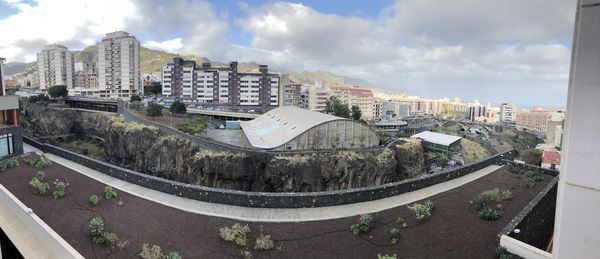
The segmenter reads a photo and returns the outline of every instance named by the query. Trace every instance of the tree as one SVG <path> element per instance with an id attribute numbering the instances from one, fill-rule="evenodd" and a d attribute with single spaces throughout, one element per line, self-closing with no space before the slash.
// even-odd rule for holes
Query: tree
<path id="1" fill-rule="evenodd" d="M 324 112 L 328 114 L 331 114 L 335 116 L 346 118 L 350 118 L 350 110 L 347 105 L 342 103 L 340 100 L 335 97 L 331 97 L 326 100 L 326 104 Z"/>
<path id="2" fill-rule="evenodd" d="M 146 110 L 146 115 L 153 118 L 155 117 L 162 116 L 162 113 L 163 105 L 153 102 L 150 102 Z"/>
<path id="3" fill-rule="evenodd" d="M 160 82 L 153 82 L 149 85 L 144 87 L 144 93 L 146 94 L 150 94 L 150 93 L 155 95 L 163 93 L 162 92 L 162 87 Z"/>
<path id="4" fill-rule="evenodd" d="M 176 114 L 185 114 L 187 110 L 186 106 L 181 102 L 181 101 L 177 100 L 170 106 L 170 112 Z"/>
<path id="5" fill-rule="evenodd" d="M 542 151 L 535 149 L 528 149 L 523 151 L 522 151 L 520 155 L 521 158 L 525 163 L 533 165 L 540 166 L 540 165 L 542 161 Z"/>
<path id="6" fill-rule="evenodd" d="M 360 120 L 362 116 L 362 113 L 360 109 L 357 105 L 353 105 L 351 108 L 351 117 L 355 120 Z"/>
<path id="7" fill-rule="evenodd" d="M 65 85 L 54 85 L 48 89 L 48 92 L 51 97 L 54 98 L 66 97 L 68 95 L 68 91 Z"/>
<path id="8" fill-rule="evenodd" d="M 142 100 L 140 96 L 138 95 L 132 95 L 130 99 L 130 102 L 141 102 Z"/>

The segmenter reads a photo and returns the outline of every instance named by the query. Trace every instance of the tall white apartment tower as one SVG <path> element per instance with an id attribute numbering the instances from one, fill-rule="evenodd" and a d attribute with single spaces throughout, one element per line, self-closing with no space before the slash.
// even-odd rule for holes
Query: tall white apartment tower
<path id="1" fill-rule="evenodd" d="M 515 122 L 516 120 L 516 108 L 514 104 L 504 103 L 503 102 L 500 108 L 500 120 L 506 122 Z"/>
<path id="2" fill-rule="evenodd" d="M 105 38 L 100 42 L 97 43 L 97 65 L 98 75 L 99 97 L 110 98 L 120 98 L 128 101 L 132 94 L 138 94 L 142 93 L 142 86 L 140 78 L 140 43 L 135 37 L 126 32 L 118 31 L 117 32 L 107 33 Z"/>
<path id="3" fill-rule="evenodd" d="M 69 89 L 73 88 L 74 70 L 73 54 L 68 51 L 67 47 L 61 45 L 53 44 L 45 47 L 41 52 L 37 53 L 37 62 L 39 78 L 39 86 L 41 90 L 46 90 L 50 87 L 56 85 L 65 85 Z"/>

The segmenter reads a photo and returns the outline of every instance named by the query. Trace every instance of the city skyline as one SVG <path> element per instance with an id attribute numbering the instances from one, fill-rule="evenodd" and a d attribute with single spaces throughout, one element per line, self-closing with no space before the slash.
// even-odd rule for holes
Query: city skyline
<path id="1" fill-rule="evenodd" d="M 362 79 L 372 83 L 377 90 L 433 98 L 460 96 L 464 100 L 476 99 L 493 103 L 512 102 L 522 107 L 538 106 L 560 108 L 565 105 L 574 7 L 567 1 L 517 3 L 513 2 L 501 3 L 493 2 L 457 3 L 450 6 L 414 1 L 382 1 L 373 5 L 352 1 L 343 5 L 339 2 L 323 3 L 316 1 L 302 1 L 298 3 L 264 1 L 234 2 L 210 2 L 202 1 L 178 2 L 168 5 L 161 1 L 136 3 L 123 1 L 117 3 L 85 1 L 73 3 L 23 2 L 12 0 L 1 2 L 0 27 L 6 33 L 8 41 L 0 43 L 0 52 L 11 61 L 33 61 L 36 51 L 51 43 L 63 44 L 74 50 L 95 44 L 108 31 L 125 30 L 139 38 L 142 46 L 184 54 L 193 54 L 220 61 L 234 60 L 267 64 L 275 71 L 327 71 L 346 77 Z M 39 16 L 54 22 L 34 22 Z M 183 14 L 176 17 L 168 16 L 170 10 Z M 77 15 L 65 15 L 68 11 Z M 495 9 L 491 14 L 486 9 Z"/>

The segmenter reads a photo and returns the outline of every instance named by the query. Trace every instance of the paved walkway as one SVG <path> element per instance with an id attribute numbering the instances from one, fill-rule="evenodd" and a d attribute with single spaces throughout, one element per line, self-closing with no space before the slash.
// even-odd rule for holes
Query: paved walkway
<path id="1" fill-rule="evenodd" d="M 204 202 L 171 195 L 133 184 L 117 179 L 71 161 L 51 154 L 46 154 L 50 159 L 68 168 L 101 182 L 136 196 L 178 209 L 193 213 L 245 221 L 262 222 L 294 222 L 324 220 L 349 217 L 367 213 L 373 213 L 409 204 L 414 202 L 458 187 L 491 173 L 502 166 L 492 165 L 462 177 L 412 192 L 373 201 L 337 206 L 314 208 L 286 209 L 252 208 Z M 41 153 L 41 151 L 25 143 L 23 151 Z"/>

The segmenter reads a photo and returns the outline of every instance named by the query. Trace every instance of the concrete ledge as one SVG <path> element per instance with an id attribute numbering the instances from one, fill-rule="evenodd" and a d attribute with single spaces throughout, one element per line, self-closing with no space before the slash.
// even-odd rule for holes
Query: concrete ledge
<path id="1" fill-rule="evenodd" d="M 0 183 L 0 226 L 15 246 L 25 258 L 55 258 L 59 259 L 68 258 L 84 258 L 70 245 L 44 222 L 29 208 L 25 205 Z"/>
<path id="2" fill-rule="evenodd" d="M 520 241 L 511 237 L 504 235 L 502 235 L 500 239 L 500 245 L 506 248 L 508 252 L 519 256 L 523 258 L 534 259 L 552 259 L 552 254 Z"/>

